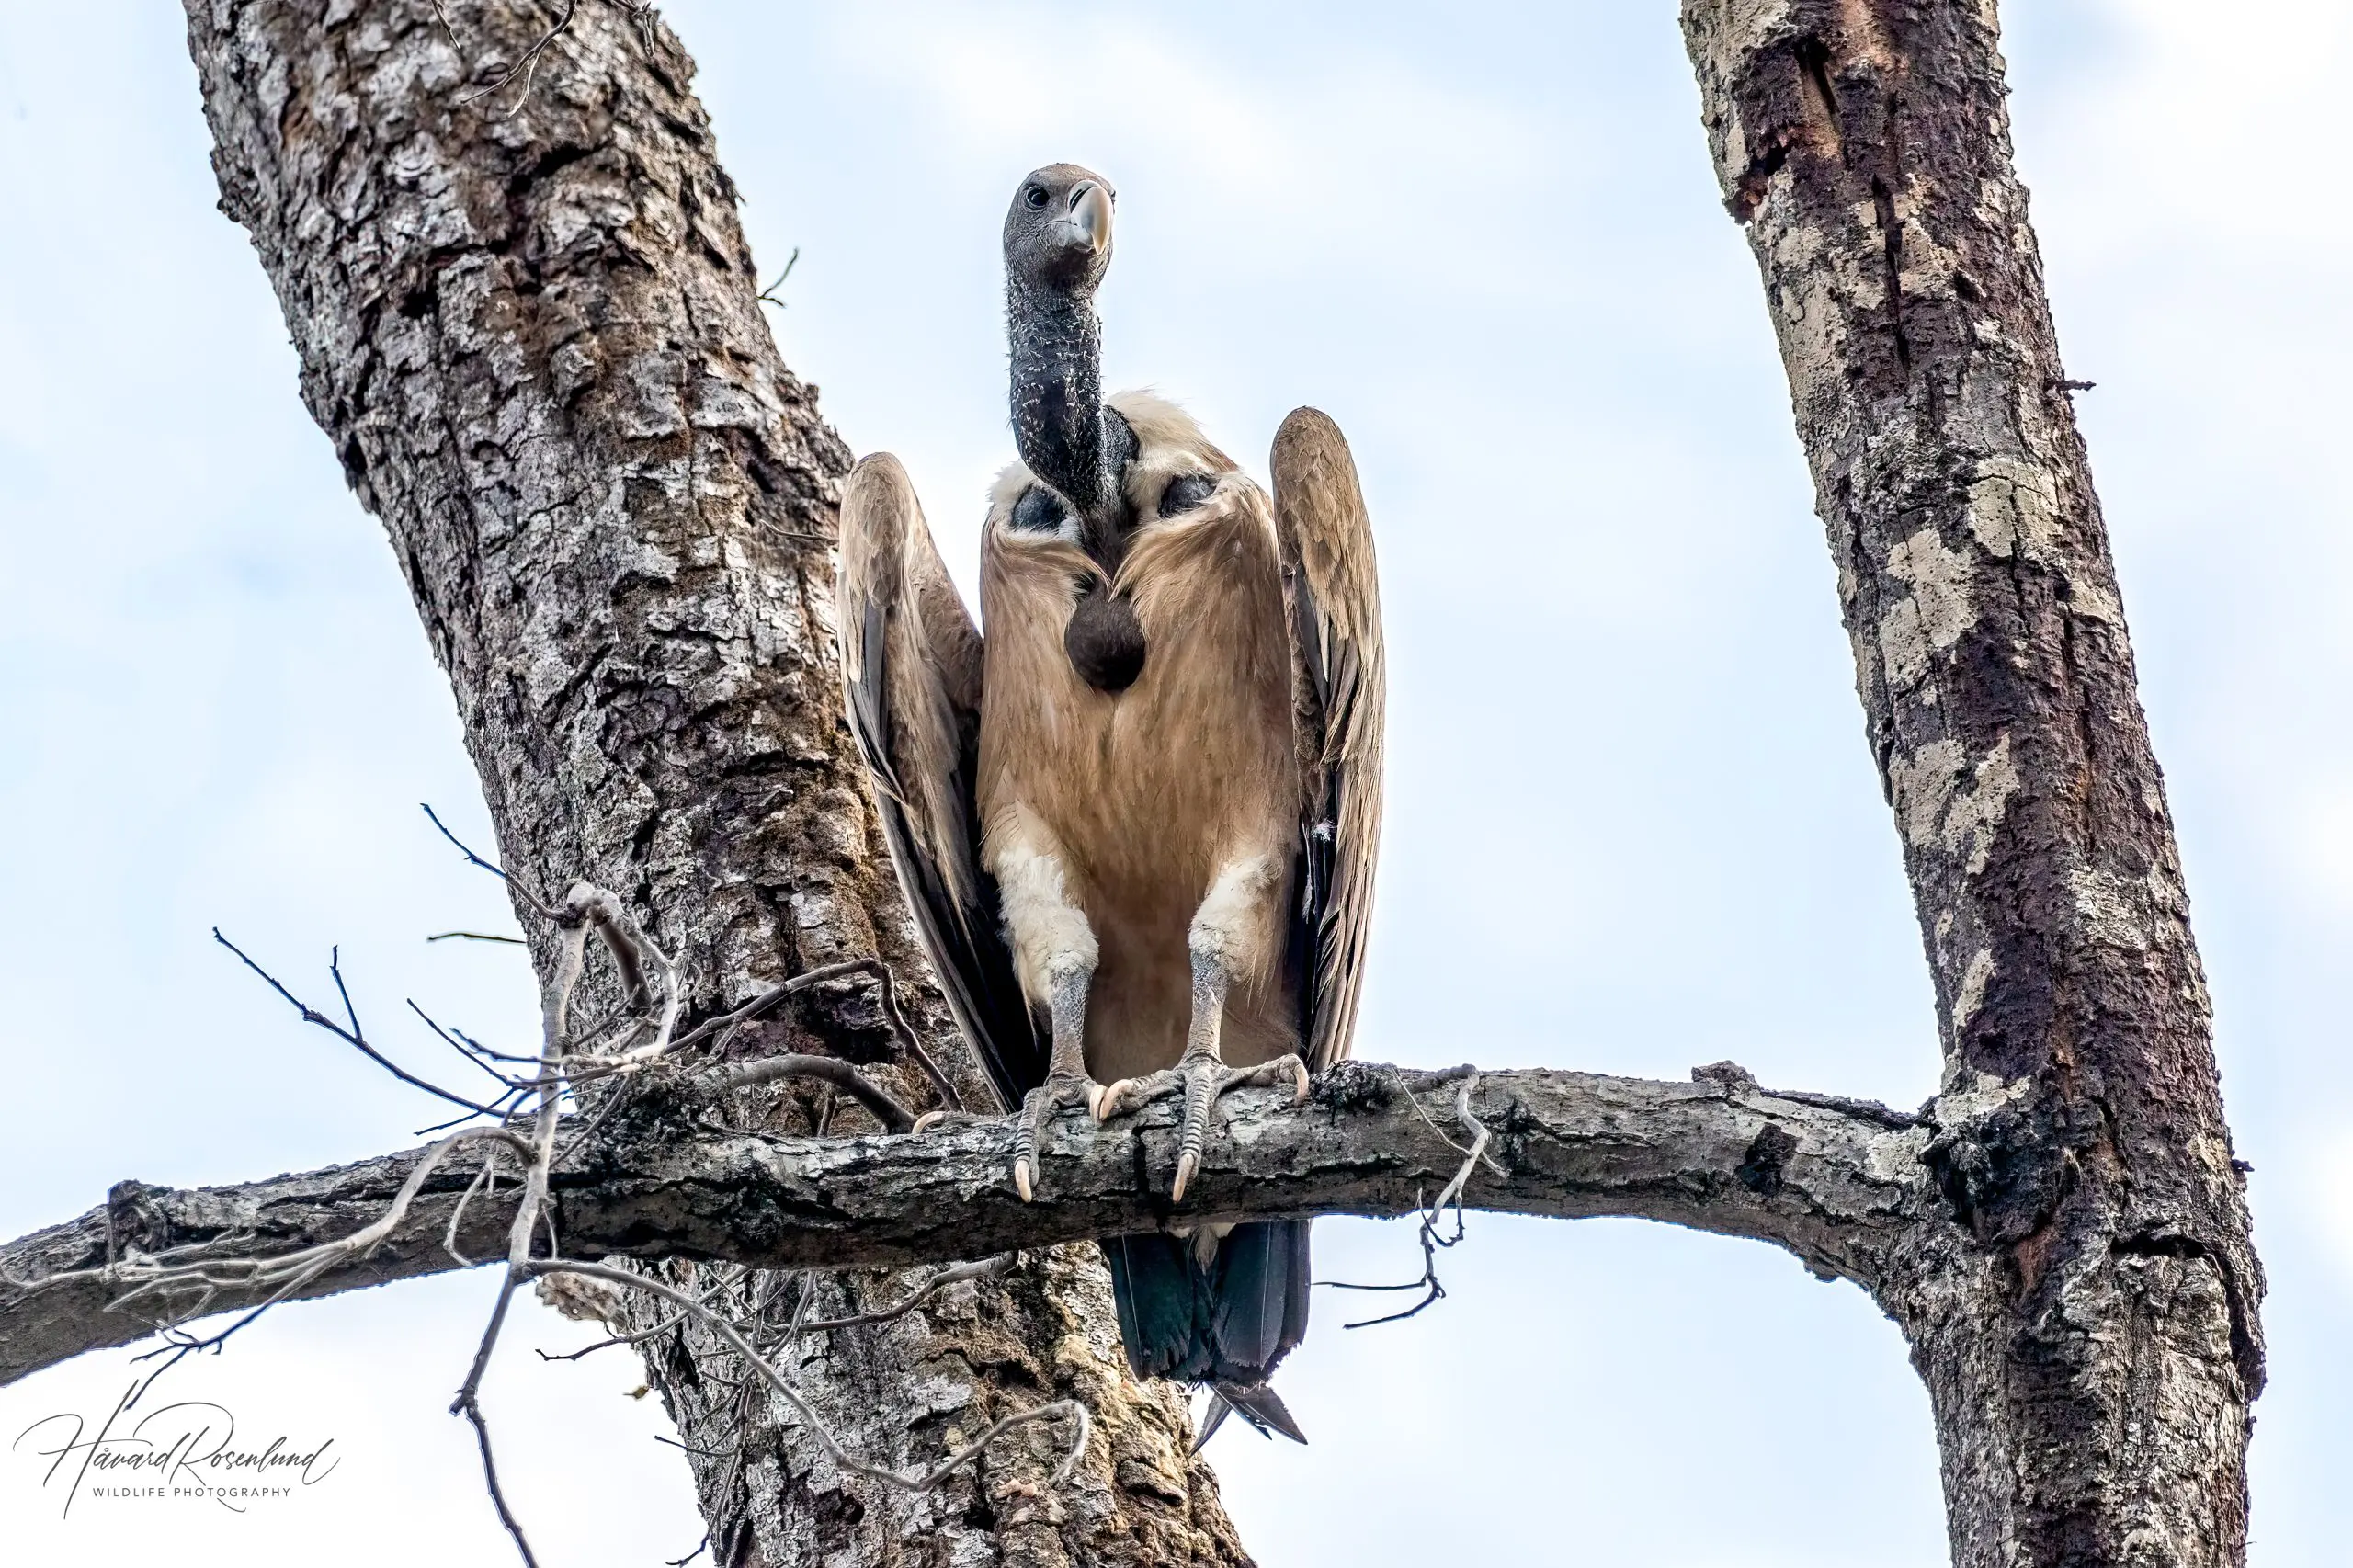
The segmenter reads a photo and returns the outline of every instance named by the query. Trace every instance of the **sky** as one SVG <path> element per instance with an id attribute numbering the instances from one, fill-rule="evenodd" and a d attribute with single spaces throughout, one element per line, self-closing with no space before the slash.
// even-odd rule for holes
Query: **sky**
<path id="1" fill-rule="evenodd" d="M 1518 6 L 797 4 L 671 0 L 764 267 L 801 251 L 772 325 L 850 446 L 904 459 L 952 565 L 969 583 L 988 476 L 1007 459 L 996 225 L 1024 171 L 1063 158 L 1104 171 L 1120 189 L 1119 252 L 1104 297 L 1108 383 L 1161 388 L 1256 469 L 1283 413 L 1313 402 L 1350 435 L 1379 538 L 1392 685 L 1388 826 L 1359 1056 L 1425 1064 L 1551 1065 L 1672 1078 L 1729 1056 L 1770 1084 L 1919 1103 L 1938 1076 L 1929 987 L 1753 261 L 1717 202 L 1672 6 L 1602 0 Z M 214 926 L 315 994 L 336 947 L 374 1038 L 441 1070 L 404 998 L 491 1038 L 533 1038 L 533 990 L 514 950 L 424 938 L 510 922 L 495 886 L 434 839 L 415 803 L 490 836 L 451 705 L 387 548 L 300 405 L 284 322 L 243 233 L 215 210 L 207 134 L 176 7 L 0 0 L 0 1233 L 77 1215 L 116 1181 L 233 1182 L 406 1146 L 432 1107 L 298 1020 L 211 942 Z M 2338 0 L 2242 0 L 2225 28 L 2190 0 L 2034 0 L 2007 7 L 2015 128 L 2067 362 L 2106 509 L 2215 1001 L 2224 1087 L 2268 1275 L 2272 1385 L 2256 1408 L 2253 1562 L 2334 1565 L 2353 1526 L 2353 1136 L 2333 1106 L 2353 936 L 2353 472 L 2340 459 L 2353 411 L 2352 211 L 2336 196 L 2353 17 Z M 1267 1445 L 1234 1424 L 1210 1450 L 1245 1542 L 1268 1565 L 1472 1559 L 1685 1568 L 1938 1564 L 1946 1557 L 1929 1413 L 1897 1333 L 1863 1297 L 1765 1247 L 1638 1223 L 1473 1218 L 1443 1266 L 1447 1299 L 1411 1323 L 1352 1332 L 1336 1294 L 1280 1379 L 1312 1446 Z M 65 1499 L 19 1435 L 55 1413 L 101 1417 L 135 1372 L 124 1352 L 85 1358 L 1 1391 L 0 1508 L 28 1561 L 130 1562 L 507 1564 L 464 1426 L 445 1414 L 495 1282 L 477 1273 L 281 1309 L 163 1386 L 232 1407 L 247 1432 L 335 1440 L 342 1469 L 299 1496 L 234 1515 L 214 1504 Z M 589 1333 L 534 1308 L 514 1328 L 486 1391 L 511 1491 L 550 1562 L 651 1565 L 700 1535 L 684 1468 L 627 1352 L 542 1364 Z M 1335 1220 L 1317 1227 L 1320 1278 L 1401 1280 L 1418 1269 L 1410 1227 Z"/>

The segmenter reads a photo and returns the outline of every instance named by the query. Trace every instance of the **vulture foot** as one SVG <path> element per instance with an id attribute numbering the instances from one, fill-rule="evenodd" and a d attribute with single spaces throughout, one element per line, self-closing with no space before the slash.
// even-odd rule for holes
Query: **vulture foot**
<path id="1" fill-rule="evenodd" d="M 1184 1099 L 1177 1165 L 1171 1199 L 1180 1200 L 1199 1168 L 1208 1136 L 1211 1113 L 1217 1099 L 1233 1089 L 1249 1086 L 1266 1086 L 1288 1081 L 1294 1085 L 1293 1105 L 1305 1104 L 1312 1085 L 1303 1059 L 1292 1053 L 1247 1068 L 1229 1068 L 1211 1049 L 1190 1049 L 1176 1068 L 1120 1081 L 1103 1090 L 1094 1108 L 1098 1122 L 1172 1093 L 1182 1093 Z"/>
<path id="2" fill-rule="evenodd" d="M 1100 1106 L 1108 1092 L 1081 1073 L 1051 1072 L 1044 1084 L 1030 1091 L 1025 1099 L 1011 1172 L 1016 1188 L 1024 1203 L 1032 1200 L 1039 1167 L 1039 1145 L 1045 1122 L 1064 1105 L 1084 1105 L 1100 1120 Z"/>

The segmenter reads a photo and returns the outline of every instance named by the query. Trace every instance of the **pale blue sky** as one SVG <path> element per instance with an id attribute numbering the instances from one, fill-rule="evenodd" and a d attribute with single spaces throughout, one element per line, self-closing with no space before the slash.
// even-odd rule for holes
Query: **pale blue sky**
<path id="1" fill-rule="evenodd" d="M 1893 831 L 1864 745 L 1831 579 L 1751 261 L 1714 196 L 1671 6 L 813 6 L 672 0 L 764 266 L 802 248 L 777 336 L 853 448 L 903 455 L 953 562 L 970 562 L 986 478 L 1006 458 L 995 224 L 1021 172 L 1061 157 L 1104 170 L 1121 189 L 1120 252 L 1105 301 L 1110 380 L 1169 392 L 1254 464 L 1290 406 L 1326 407 L 1355 442 L 1381 542 L 1392 675 L 1391 813 L 1362 1054 L 1411 1062 L 1567 1065 L 1668 1077 L 1732 1056 L 1768 1083 L 1918 1102 L 1936 1081 L 1928 994 Z M 0 1232 L 62 1220 L 126 1176 L 186 1184 L 309 1167 L 403 1143 L 431 1107 L 300 1025 L 209 943 L 212 924 L 314 987 L 335 942 L 381 1037 L 432 1064 L 400 1001 L 528 1040 L 534 1003 L 517 958 L 422 937 L 505 920 L 495 889 L 442 852 L 414 808 L 424 798 L 479 832 L 483 814 L 451 709 L 389 552 L 301 410 L 278 307 L 241 232 L 220 216 L 176 6 L 0 0 L 0 986 L 7 996 Z M 2353 1375 L 2353 1140 L 2333 1105 L 2353 929 L 2348 306 L 2336 86 L 2353 67 L 2353 24 L 2340 0 L 2246 0 L 2223 28 L 2191 0 L 2019 0 L 2008 22 L 2018 148 L 2101 487 L 2218 1008 L 2226 1090 L 2270 1274 L 2273 1388 L 2258 1406 L 2254 1533 L 2258 1568 L 2341 1562 Z M 1347 1334 L 1336 1298 L 1283 1377 L 1311 1449 L 1222 1435 L 1212 1452 L 1246 1540 L 1270 1566 L 1473 1557 L 1607 1564 L 1935 1564 L 1944 1545 L 1927 1407 L 1896 1335 L 1864 1298 L 1763 1248 L 1627 1223 L 1473 1221 L 1440 1306 L 1408 1324 Z M 282 1312 L 179 1380 L 270 1428 L 336 1435 L 346 1470 L 274 1512 L 80 1504 L 63 1524 L 33 1466 L 0 1450 L 0 1502 L 34 1561 L 237 1562 L 508 1563 L 463 1427 L 445 1415 L 491 1281 L 468 1276 Z M 651 1564 L 695 1544 L 685 1475 L 623 1359 L 542 1368 L 526 1346 L 579 1344 L 581 1329 L 533 1314 L 490 1390 L 519 1500 L 557 1562 Z M 123 1358 L 103 1356 L 0 1390 L 0 1439 L 49 1411 L 110 1400 Z M 1323 1275 L 1403 1278 L 1417 1263 L 1407 1229 L 1333 1221 L 1317 1232 Z"/>

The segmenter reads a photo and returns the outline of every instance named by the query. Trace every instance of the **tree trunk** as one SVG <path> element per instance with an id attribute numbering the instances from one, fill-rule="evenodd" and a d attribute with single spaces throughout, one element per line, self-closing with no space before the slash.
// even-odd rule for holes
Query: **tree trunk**
<path id="1" fill-rule="evenodd" d="M 414 0 L 186 0 L 225 212 L 249 229 L 301 358 L 301 392 L 362 503 L 381 519 L 452 689 L 508 866 L 544 896 L 579 876 L 613 890 L 691 973 L 690 1014 L 707 1015 L 807 968 L 877 953 L 911 982 L 926 977 L 837 710 L 829 550 L 847 453 L 777 352 L 687 54 L 652 10 L 600 0 L 490 5 Z M 1093 1250 L 1074 1247 L 949 1291 L 885 1328 L 848 1331 L 805 1355 L 795 1375 L 849 1449 L 883 1464 L 925 1461 L 1006 1410 L 1074 1393 L 1093 1409 L 1098 1433 L 1072 1488 L 1040 1494 L 1053 1439 L 1036 1426 L 924 1497 L 852 1489 L 780 1405 L 723 1388 L 731 1359 L 699 1335 L 652 1341 L 645 1360 L 688 1446 L 718 1563 L 910 1562 L 1245 1562 L 1175 1393 L 1128 1379 Z M 820 991 L 756 1044 L 882 1061 L 892 1039 L 866 985 Z M 914 1019 L 980 1106 L 988 1096 L 927 990 Z M 781 1092 L 733 1112 L 784 1130 L 820 1109 Z M 527 918 L 543 981 L 553 955 L 544 926 Z M 897 1091 L 920 1104 L 924 1081 L 902 1073 Z"/>
<path id="2" fill-rule="evenodd" d="M 2142 714 L 2109 546 L 2076 429 L 2009 142 L 1993 0 L 1685 0 L 1683 17 L 1720 182 L 1758 261 L 1832 551 L 1872 749 L 1900 831 L 1938 999 L 1946 1067 L 1928 1161 L 1959 1229 L 1922 1233 L 1919 1266 L 1884 1294 L 1933 1395 L 1956 1563 L 2237 1565 L 2245 1554 L 2245 1447 L 2262 1372 L 2259 1273 L 2220 1098 L 2207 998 L 2161 781 Z"/>

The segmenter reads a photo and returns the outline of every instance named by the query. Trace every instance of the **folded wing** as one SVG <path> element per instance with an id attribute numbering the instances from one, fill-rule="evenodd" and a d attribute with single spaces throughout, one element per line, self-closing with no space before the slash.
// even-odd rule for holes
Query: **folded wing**
<path id="1" fill-rule="evenodd" d="M 974 783 L 983 665 L 981 637 L 945 570 L 904 469 L 893 456 L 878 454 L 860 460 L 844 490 L 836 608 L 848 723 L 872 779 L 889 849 L 947 999 L 1007 1110 L 1045 1076 L 1045 1053 L 1016 980 L 996 918 L 998 892 L 979 862 Z"/>
<path id="2" fill-rule="evenodd" d="M 1385 676 L 1374 544 L 1352 456 L 1336 425 L 1320 411 L 1302 407 L 1288 416 L 1276 436 L 1271 459 L 1275 511 L 1292 642 L 1295 730 L 1302 772 L 1300 901 L 1294 911 L 1288 955 L 1301 982 L 1302 1041 L 1310 1068 L 1320 1071 L 1348 1056 L 1368 940 L 1381 820 Z"/>

